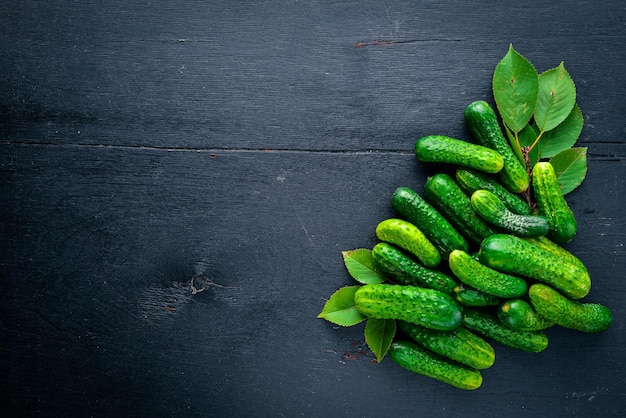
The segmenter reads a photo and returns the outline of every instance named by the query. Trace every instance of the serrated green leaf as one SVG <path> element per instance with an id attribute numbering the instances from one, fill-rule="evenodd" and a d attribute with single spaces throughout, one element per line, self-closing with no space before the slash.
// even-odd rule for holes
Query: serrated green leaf
<path id="1" fill-rule="evenodd" d="M 324 319 L 332 323 L 342 326 L 352 326 L 361 322 L 367 318 L 357 310 L 354 300 L 354 295 L 360 286 L 346 286 L 334 292 L 324 306 L 323 309 L 318 316 L 318 318 Z"/>
<path id="2" fill-rule="evenodd" d="M 539 90 L 534 115 L 534 119 L 537 126 L 540 130 L 545 132 L 553 129 L 563 122 L 571 112 L 576 100 L 576 89 L 573 80 L 565 68 L 562 61 L 558 67 L 548 70 L 539 75 Z"/>
<path id="3" fill-rule="evenodd" d="M 368 346 L 375 355 L 379 364 L 381 362 L 388 350 L 392 342 L 396 332 L 396 322 L 392 319 L 384 319 L 368 318 L 365 327 L 365 339 Z"/>
<path id="4" fill-rule="evenodd" d="M 580 147 L 578 148 L 571 148 L 561 152 L 553 157 L 549 160 L 554 168 L 558 182 L 564 195 L 572 191 L 581 184 L 585 177 L 587 172 L 587 163 L 586 159 L 587 147 Z"/>
<path id="5" fill-rule="evenodd" d="M 370 249 L 361 248 L 342 252 L 344 263 L 350 275 L 358 282 L 364 284 L 375 284 L 384 282 L 385 278 L 381 273 L 377 271 Z"/>
<path id="6" fill-rule="evenodd" d="M 494 97 L 498 111 L 504 124 L 514 133 L 520 132 L 527 124 L 534 112 L 539 87 L 537 71 L 533 65 L 510 46 L 508 52 L 496 66 L 493 76 L 492 85 Z"/>
<path id="7" fill-rule="evenodd" d="M 549 131 L 544 132 L 537 145 L 539 152 L 539 158 L 550 158 L 561 152 L 574 146 L 582 131 L 584 120 L 582 113 L 579 107 L 575 104 L 570 113 L 565 120 L 553 129 Z"/>

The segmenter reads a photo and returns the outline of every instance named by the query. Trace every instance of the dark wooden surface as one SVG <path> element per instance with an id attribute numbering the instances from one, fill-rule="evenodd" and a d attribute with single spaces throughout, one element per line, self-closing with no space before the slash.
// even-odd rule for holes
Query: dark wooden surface
<path id="1" fill-rule="evenodd" d="M 626 411 L 625 263 L 626 85 L 626 6 L 620 1 L 491 2 L 371 1 L 186 1 L 24 1 L 2 1 L 0 20 L 0 397 L 3 416 L 311 416 L 610 416 Z M 564 62 L 574 79 L 586 123 L 578 145 L 589 146 L 589 174 L 583 185 L 568 197 L 581 229 L 568 248 L 587 263 L 594 285 L 588 299 L 606 304 L 614 311 L 613 328 L 600 336 L 550 329 L 550 347 L 541 354 L 529 354 L 497 346 L 497 364 L 484 372 L 484 387 L 470 394 L 405 371 L 388 360 L 377 366 L 363 342 L 362 327 L 339 329 L 315 317 L 335 289 L 352 282 L 342 265 L 341 251 L 375 244 L 374 225 L 392 214 L 388 198 L 398 185 L 420 189 L 432 168 L 417 163 L 411 149 L 418 136 L 435 133 L 467 138 L 461 111 L 474 99 L 492 100 L 489 83 L 495 65 L 511 43 L 542 71 Z M 210 280 L 207 290 L 193 295 L 189 283 Z"/>

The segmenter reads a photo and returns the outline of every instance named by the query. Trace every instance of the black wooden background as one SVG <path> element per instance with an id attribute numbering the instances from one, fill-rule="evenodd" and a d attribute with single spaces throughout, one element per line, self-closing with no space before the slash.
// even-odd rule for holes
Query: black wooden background
<path id="1" fill-rule="evenodd" d="M 621 1 L 464 1 L 240 1 L 2 0 L 0 10 L 0 396 L 3 416 L 209 416 L 213 417 L 374 416 L 619 416 L 626 408 L 625 290 L 626 100 L 626 4 Z M 478 391 L 465 392 L 401 369 L 388 359 L 377 365 L 363 341 L 363 327 L 338 328 L 316 317 L 331 292 L 352 282 L 343 265 L 340 251 L 375 245 L 374 225 L 393 214 L 388 198 L 398 185 L 420 190 L 431 168 L 418 163 L 411 151 L 418 136 L 435 133 L 467 138 L 462 111 L 474 99 L 493 101 L 490 88 L 492 71 L 511 43 L 542 72 L 563 62 L 577 84 L 578 101 L 586 120 L 578 145 L 589 147 L 589 173 L 583 185 L 567 197 L 579 221 L 579 233 L 567 247 L 587 264 L 594 284 L 588 299 L 609 305 L 615 315 L 612 329 L 598 336 L 551 328 L 549 349 L 537 355 L 496 346 L 497 359 Z M 205 291 L 192 294 L 191 281 L 208 285 Z"/>

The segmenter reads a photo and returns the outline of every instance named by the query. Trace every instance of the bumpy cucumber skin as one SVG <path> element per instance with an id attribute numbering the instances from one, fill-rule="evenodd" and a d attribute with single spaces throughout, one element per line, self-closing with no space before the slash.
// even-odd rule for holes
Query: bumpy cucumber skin
<path id="1" fill-rule="evenodd" d="M 537 202 L 537 206 L 539 213 L 547 218 L 550 224 L 550 231 L 547 236 L 557 243 L 561 244 L 569 241 L 573 238 L 577 231 L 577 222 L 562 193 L 553 167 L 549 162 L 537 162 L 533 169 L 532 181 L 533 191 Z"/>
<path id="2" fill-rule="evenodd" d="M 488 175 L 475 170 L 458 168 L 455 175 L 457 181 L 464 190 L 470 195 L 477 190 L 487 190 L 498 196 L 509 210 L 515 213 L 523 215 L 531 215 L 532 211 L 528 203 L 520 196 L 511 192 L 496 179 Z"/>
<path id="3" fill-rule="evenodd" d="M 562 261 L 568 263 L 573 264 L 577 268 L 587 273 L 587 269 L 583 262 L 577 257 L 558 244 L 552 241 L 546 237 L 540 237 L 538 238 L 527 238 L 526 240 L 546 250 L 561 258 Z"/>
<path id="4" fill-rule="evenodd" d="M 533 284 L 529 290 L 529 296 L 532 305 L 539 314 L 547 319 L 553 321 L 560 326 L 583 332 L 592 333 L 596 333 L 606 331 L 610 326 L 612 322 L 612 315 L 610 309 L 602 304 L 594 303 L 582 303 L 575 301 L 569 299 L 547 285 L 541 284 Z"/>
<path id="5" fill-rule="evenodd" d="M 472 168 L 489 173 L 497 173 L 502 170 L 504 163 L 502 156 L 496 151 L 486 147 L 457 139 L 441 135 L 430 135 L 421 138 L 416 141 L 415 148 L 415 154 L 418 160 L 425 162 L 433 162 L 453 164 L 466 167 Z"/>
<path id="6" fill-rule="evenodd" d="M 463 191 L 452 177 L 446 174 L 440 173 L 428 178 L 424 186 L 424 193 L 426 200 L 430 203 L 446 217 L 466 238 L 474 243 L 479 243 L 485 238 L 493 234 L 494 230 L 476 214 L 472 207 L 470 199 Z"/>
<path id="7" fill-rule="evenodd" d="M 537 313 L 529 303 L 522 299 L 512 299 L 504 302 L 499 308 L 498 313 L 498 317 L 501 322 L 512 329 L 516 330 L 533 331 L 543 330 L 553 326 L 554 322 L 546 319 Z"/>
<path id="8" fill-rule="evenodd" d="M 499 125 L 496 114 L 490 105 L 484 101 L 475 101 L 466 107 L 464 114 L 466 123 L 470 131 L 476 139 L 479 144 L 495 150 L 502 156 L 504 163 L 503 169 L 499 174 L 501 181 L 507 188 L 516 193 L 520 193 L 524 191 L 529 187 L 530 181 L 527 171 L 520 161 L 514 153 L 509 142 L 505 138 Z"/>
<path id="9" fill-rule="evenodd" d="M 422 266 L 398 248 L 388 243 L 381 242 L 372 247 L 372 257 L 377 268 L 386 275 L 391 277 L 394 282 L 403 285 L 410 285 L 431 288 L 451 295 L 456 285 L 456 281 L 439 270 L 433 270 Z"/>
<path id="10" fill-rule="evenodd" d="M 479 388 L 482 383 L 482 376 L 478 370 L 456 363 L 447 360 L 443 357 L 430 352 L 415 343 L 407 341 L 397 340 L 392 343 L 388 352 L 389 356 L 395 363 L 404 368 L 413 372 L 430 377 L 463 390 L 474 390 Z"/>
<path id="11" fill-rule="evenodd" d="M 476 310 L 466 309 L 464 312 L 464 319 L 463 326 L 477 333 L 507 346 L 529 352 L 540 352 L 546 349 L 548 345 L 548 338 L 544 331 L 529 331 L 513 330 L 500 322 L 495 315 L 489 313 Z"/>
<path id="12" fill-rule="evenodd" d="M 465 328 L 461 327 L 451 331 L 439 331 L 426 328 L 403 321 L 397 321 L 399 328 L 421 346 L 429 350 L 442 356 L 476 369 L 485 369 L 490 367 L 494 364 L 495 358 L 495 353 L 493 347 L 486 341 Z"/>
<path id="13" fill-rule="evenodd" d="M 467 251 L 468 245 L 466 240 L 436 209 L 422 198 L 418 193 L 411 189 L 406 187 L 398 187 L 394 193 L 391 200 L 392 207 L 404 218 L 419 228 L 439 251 L 442 257 L 447 259 L 449 253 L 455 249 L 463 249 Z"/>
<path id="14" fill-rule="evenodd" d="M 441 260 L 441 255 L 437 249 L 428 239 L 419 228 L 407 221 L 395 218 L 390 218 L 379 223 L 376 228 L 376 236 L 382 241 L 394 244 L 416 256 L 419 261 L 423 263 L 426 267 L 433 268 L 438 266 Z"/>
<path id="15" fill-rule="evenodd" d="M 471 200 L 472 206 L 478 215 L 486 221 L 491 224 L 520 237 L 540 237 L 544 236 L 548 233 L 550 226 L 547 218 L 537 215 L 521 215 L 511 212 L 496 195 L 486 190 L 477 190 L 471 196 Z"/>
<path id="16" fill-rule="evenodd" d="M 515 298 L 525 295 L 528 289 L 526 281 L 522 278 L 497 271 L 482 264 L 466 252 L 459 250 L 455 250 L 450 254 L 449 261 L 449 267 L 456 277 L 462 282 L 471 287 L 489 294 L 502 298 Z"/>
<path id="17" fill-rule="evenodd" d="M 591 282 L 588 272 L 571 263 L 563 262 L 563 259 L 555 254 L 514 235 L 504 234 L 494 234 L 484 240 L 481 244 L 479 252 L 479 259 L 481 263 L 496 270 L 506 273 L 520 275 L 538 280 L 554 287 L 572 299 L 580 299 L 587 295 L 591 288 Z"/>
<path id="18" fill-rule="evenodd" d="M 494 306 L 500 304 L 500 298 L 490 294 L 483 292 L 479 290 L 467 287 L 461 284 L 455 287 L 453 296 L 461 305 L 466 306 L 475 307 Z"/>
<path id="19" fill-rule="evenodd" d="M 385 284 L 369 284 L 361 286 L 355 293 L 354 300 L 357 310 L 366 316 L 381 319 L 396 319 L 418 324 L 428 328 L 443 330 L 451 330 L 460 326 L 462 319 L 461 307 L 457 304 L 451 296 L 440 291 L 412 286 Z"/>

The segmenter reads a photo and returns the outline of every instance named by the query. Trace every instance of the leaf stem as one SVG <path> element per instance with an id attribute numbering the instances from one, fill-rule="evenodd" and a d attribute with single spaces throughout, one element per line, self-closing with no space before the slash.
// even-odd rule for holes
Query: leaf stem
<path id="1" fill-rule="evenodd" d="M 523 147 L 521 148 L 525 163 L 530 182 L 532 183 L 532 170 L 531 163 L 529 155 L 532 147 Z M 536 206 L 533 198 L 532 187 L 528 187 L 522 194 L 523 197 L 526 201 L 530 208 L 534 210 L 535 206 Z"/>
<path id="2" fill-rule="evenodd" d="M 541 131 L 533 143 L 529 148 L 528 146 L 528 152 L 529 154 L 538 142 L 542 136 L 545 131 Z"/>
<path id="3" fill-rule="evenodd" d="M 518 148 L 518 149 L 522 150 L 521 144 L 520 144 L 519 140 L 519 136 L 518 132 L 515 132 L 514 134 L 514 138 L 517 146 Z"/>

